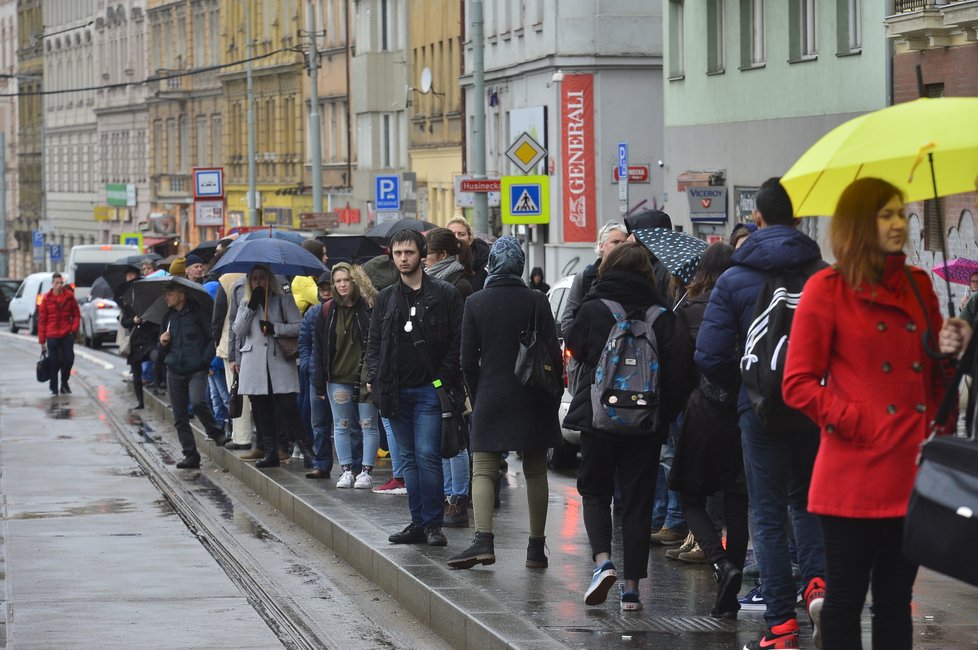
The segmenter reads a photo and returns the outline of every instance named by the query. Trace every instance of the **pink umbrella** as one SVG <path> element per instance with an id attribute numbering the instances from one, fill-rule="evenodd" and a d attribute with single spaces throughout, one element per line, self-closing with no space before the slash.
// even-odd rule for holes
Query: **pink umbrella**
<path id="1" fill-rule="evenodd" d="M 931 271 L 938 276 L 951 282 L 966 285 L 970 285 L 970 279 L 972 275 L 978 273 L 978 261 L 964 258 L 957 258 L 949 262 L 935 266 Z"/>

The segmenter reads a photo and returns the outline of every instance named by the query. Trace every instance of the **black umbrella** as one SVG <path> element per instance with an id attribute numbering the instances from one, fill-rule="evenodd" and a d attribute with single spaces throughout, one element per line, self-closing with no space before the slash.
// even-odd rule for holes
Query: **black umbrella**
<path id="1" fill-rule="evenodd" d="M 674 275 L 685 283 L 690 283 L 698 268 L 703 253 L 709 245 L 703 240 L 685 233 L 662 227 L 636 229 L 632 231 L 638 241 L 642 244 Z"/>
<path id="2" fill-rule="evenodd" d="M 221 240 L 209 240 L 202 242 L 194 249 L 189 252 L 188 255 L 195 255 L 201 258 L 205 264 L 209 263 L 216 253 L 217 246 Z"/>
<path id="3" fill-rule="evenodd" d="M 144 254 L 124 257 L 116 260 L 114 264 L 121 264 L 130 265 L 138 267 L 141 266 L 142 262 L 148 259 L 155 262 L 161 260 L 161 256 L 155 253 L 146 253 Z"/>
<path id="4" fill-rule="evenodd" d="M 113 299 L 114 293 L 111 285 L 103 275 L 95 279 L 90 290 L 89 295 L 92 298 L 107 299 Z"/>
<path id="5" fill-rule="evenodd" d="M 422 232 L 438 227 L 437 225 L 429 222 L 410 218 L 395 220 L 376 225 L 365 233 L 366 237 L 389 240 L 392 235 L 402 230 L 413 229 Z"/>
<path id="6" fill-rule="evenodd" d="M 143 320 L 157 324 L 161 323 L 168 309 L 164 300 L 164 291 L 172 284 L 178 284 L 186 289 L 187 299 L 197 302 L 209 316 L 213 311 L 213 300 L 209 294 L 203 286 L 179 276 L 163 276 L 138 280 L 133 283 L 126 300 Z"/>
<path id="7" fill-rule="evenodd" d="M 363 235 L 330 235 L 316 238 L 327 246 L 327 251 L 329 264 L 344 262 L 361 265 L 373 258 L 384 253 L 383 247 L 375 241 Z"/>
<path id="8" fill-rule="evenodd" d="M 120 293 L 120 287 L 126 282 L 125 273 L 130 270 L 135 271 L 139 276 L 140 272 L 138 264 L 128 263 L 114 263 L 107 266 L 100 279 L 104 281 L 110 289 L 107 295 L 97 297 L 113 298 Z M 100 284 L 97 280 L 93 287 L 94 292 L 96 284 Z"/>

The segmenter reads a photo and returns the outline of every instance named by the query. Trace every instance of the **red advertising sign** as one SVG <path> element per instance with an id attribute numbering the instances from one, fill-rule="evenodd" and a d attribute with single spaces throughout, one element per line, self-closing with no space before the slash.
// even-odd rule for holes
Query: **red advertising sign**
<path id="1" fill-rule="evenodd" d="M 462 179 L 460 182 L 460 191 L 465 192 L 500 192 L 501 188 L 500 179 Z"/>
<path id="2" fill-rule="evenodd" d="M 596 237 L 596 226 L 594 137 L 593 76 L 585 74 L 567 74 L 563 79 L 561 93 L 562 197 L 563 238 L 565 242 L 593 242 Z"/>
<path id="3" fill-rule="evenodd" d="M 628 181 L 630 184 L 637 183 L 649 183 L 649 178 L 650 174 L 648 165 L 629 165 L 628 172 Z M 612 175 L 613 179 L 613 183 L 617 183 L 619 179 L 618 167 L 614 166 Z"/>

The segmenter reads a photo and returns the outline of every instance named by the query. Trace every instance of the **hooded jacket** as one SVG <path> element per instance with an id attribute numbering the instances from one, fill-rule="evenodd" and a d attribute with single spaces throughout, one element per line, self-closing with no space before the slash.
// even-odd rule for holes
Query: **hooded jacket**
<path id="1" fill-rule="evenodd" d="M 55 294 L 53 289 L 48 291 L 44 296 L 38 308 L 38 336 L 40 344 L 44 344 L 47 339 L 61 338 L 74 333 L 78 330 L 80 323 L 80 311 L 74 294 L 68 287 L 64 287 L 60 294 Z"/>
<path id="2" fill-rule="evenodd" d="M 789 225 L 771 225 L 754 232 L 733 255 L 731 259 L 733 266 L 721 275 L 716 284 L 705 312 L 696 342 L 695 363 L 707 380 L 725 390 L 734 390 L 739 378 L 739 362 L 744 350 L 745 336 L 753 316 L 756 302 L 770 272 L 807 265 L 822 258 L 817 242 Z M 737 412 L 742 413 L 752 407 L 745 388 L 740 387 Z"/>
<path id="3" fill-rule="evenodd" d="M 596 366 L 615 320 L 611 312 L 601 299 L 607 299 L 620 303 L 629 318 L 644 319 L 647 309 L 654 305 L 663 305 L 663 300 L 645 278 L 635 273 L 614 270 L 606 273 L 596 281 L 582 303 L 564 341 L 577 362 L 583 366 L 582 380 L 577 386 L 564 422 L 566 428 L 597 435 L 608 435 L 594 429 L 590 392 Z M 658 438 L 663 442 L 668 434 L 668 428 L 681 410 L 681 395 L 688 393 L 687 385 L 690 380 L 677 375 L 672 355 L 675 321 L 675 315 L 668 310 L 657 318 L 653 326 L 658 347 L 660 370 L 660 405 Z"/>

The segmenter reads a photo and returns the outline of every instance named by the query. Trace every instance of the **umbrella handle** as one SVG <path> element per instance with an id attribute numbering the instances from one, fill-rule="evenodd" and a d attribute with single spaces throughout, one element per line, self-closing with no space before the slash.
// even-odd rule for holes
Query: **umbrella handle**
<path id="1" fill-rule="evenodd" d="M 932 358 L 936 360 L 944 360 L 952 357 L 953 355 L 949 353 L 943 353 L 932 347 L 930 341 L 934 337 L 929 329 L 922 333 L 922 345 L 926 353 Z"/>

